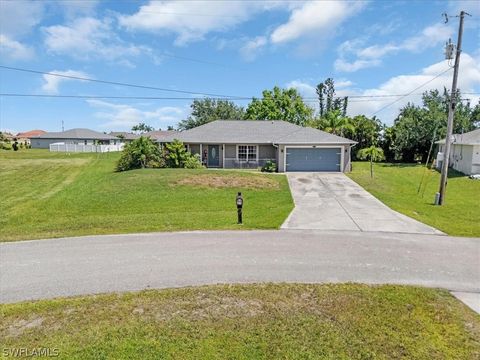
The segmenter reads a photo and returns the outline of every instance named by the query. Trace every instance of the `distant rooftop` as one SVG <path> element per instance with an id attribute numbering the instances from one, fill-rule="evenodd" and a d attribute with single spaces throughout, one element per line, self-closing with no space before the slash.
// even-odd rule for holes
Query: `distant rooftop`
<path id="1" fill-rule="evenodd" d="M 16 137 L 21 138 L 29 138 L 38 136 L 43 134 L 47 132 L 43 130 L 30 130 L 32 131 L 22 132 L 16 134 Z"/>
<path id="2" fill-rule="evenodd" d="M 133 140 L 138 138 L 141 136 L 136 134 L 128 132 L 117 132 L 113 131 L 108 134 L 118 138 L 122 138 L 126 140 Z"/>
<path id="3" fill-rule="evenodd" d="M 59 132 L 48 132 L 41 135 L 35 137 L 35 138 L 52 139 L 72 139 L 87 140 L 91 139 L 96 140 L 108 140 L 119 139 L 114 136 L 94 131 L 89 129 L 81 128 L 77 128 Z"/>
<path id="4" fill-rule="evenodd" d="M 286 144 L 313 143 L 338 144 L 354 144 L 354 141 L 319 130 L 312 128 L 299 126 L 285 121 L 277 120 L 217 120 L 189 130 L 178 132 L 173 132 L 159 141 L 170 141 L 177 139 L 189 143 L 228 143 L 232 144 L 245 143 L 269 144 L 274 143 Z"/>
<path id="5" fill-rule="evenodd" d="M 473 145 L 480 145 L 480 129 L 478 129 L 462 134 L 454 134 L 453 137 L 454 138 L 453 142 L 454 144 Z M 437 141 L 437 144 L 443 144 L 445 143 L 445 139 L 441 139 L 443 140 Z"/>

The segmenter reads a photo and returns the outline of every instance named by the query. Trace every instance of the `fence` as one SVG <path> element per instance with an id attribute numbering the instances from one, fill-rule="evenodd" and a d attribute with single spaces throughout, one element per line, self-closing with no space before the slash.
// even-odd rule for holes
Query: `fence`
<path id="1" fill-rule="evenodd" d="M 98 152 L 102 153 L 107 152 L 115 152 L 123 150 L 124 144 L 99 145 L 87 144 L 73 144 L 57 143 L 53 143 L 55 144 L 50 144 L 49 149 L 52 152 Z"/>

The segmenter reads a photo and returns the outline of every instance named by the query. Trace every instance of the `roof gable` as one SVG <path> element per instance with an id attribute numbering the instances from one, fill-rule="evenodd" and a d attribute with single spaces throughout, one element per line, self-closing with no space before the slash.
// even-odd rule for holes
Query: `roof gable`
<path id="1" fill-rule="evenodd" d="M 354 144 L 354 141 L 315 129 L 307 127 L 303 127 L 287 122 L 279 120 L 217 120 L 186 131 L 175 132 L 158 141 L 172 141 L 176 139 L 189 143 L 246 143 L 269 144 L 320 143 Z"/>

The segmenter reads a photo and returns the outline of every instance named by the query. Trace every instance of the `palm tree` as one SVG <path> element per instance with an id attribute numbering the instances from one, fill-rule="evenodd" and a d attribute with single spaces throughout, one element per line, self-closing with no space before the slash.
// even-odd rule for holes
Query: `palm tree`
<path id="1" fill-rule="evenodd" d="M 350 120 L 350 118 L 342 116 L 340 110 L 333 110 L 328 112 L 325 116 L 320 119 L 318 123 L 318 127 L 319 129 L 336 135 L 343 136 L 344 132 L 348 131 L 353 133 L 356 130 Z"/>
<path id="2" fill-rule="evenodd" d="M 380 161 L 385 159 L 384 153 L 382 148 L 377 147 L 374 145 L 370 146 L 370 147 L 362 149 L 358 151 L 357 156 L 360 159 L 364 160 L 369 159 L 370 161 L 370 170 L 371 178 L 373 178 L 373 162 L 375 162 Z"/>

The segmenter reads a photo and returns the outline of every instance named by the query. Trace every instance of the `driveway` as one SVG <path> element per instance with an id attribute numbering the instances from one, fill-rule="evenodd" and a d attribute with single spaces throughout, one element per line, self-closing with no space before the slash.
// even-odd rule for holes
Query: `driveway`
<path id="1" fill-rule="evenodd" d="M 342 282 L 412 284 L 471 293 L 470 298 L 480 291 L 480 270 L 478 263 L 480 248 L 479 239 L 460 238 L 430 235 L 337 231 L 283 230 L 279 231 L 235 231 L 160 233 L 95 236 L 6 243 L 0 244 L 0 302 L 15 302 L 25 300 L 97 293 L 224 283 L 285 282 L 313 283 Z"/>
<path id="2" fill-rule="evenodd" d="M 295 208 L 283 224 L 281 229 L 301 229 L 376 232 L 388 232 L 426 234 L 444 234 L 438 230 L 397 212 L 389 208 L 344 174 L 340 173 L 308 173 L 287 173 L 288 180 L 295 204 Z"/>

